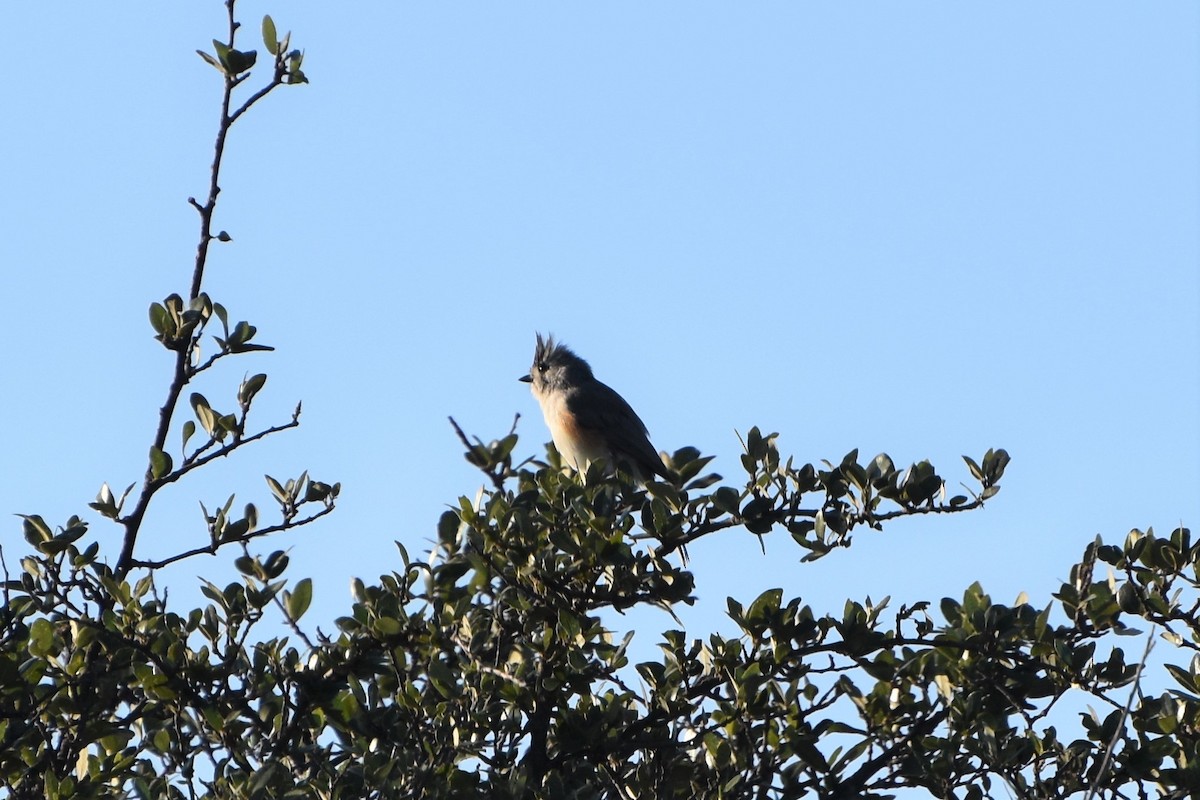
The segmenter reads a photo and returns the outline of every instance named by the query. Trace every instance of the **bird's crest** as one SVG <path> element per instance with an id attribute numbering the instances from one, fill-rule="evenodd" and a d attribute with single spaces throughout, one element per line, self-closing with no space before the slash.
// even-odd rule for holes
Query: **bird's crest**
<path id="1" fill-rule="evenodd" d="M 580 367 L 587 368 L 590 375 L 590 368 L 585 361 L 576 354 L 567 346 L 556 341 L 552 334 L 544 337 L 539 333 L 535 335 L 537 342 L 534 360 L 535 365 Z"/>

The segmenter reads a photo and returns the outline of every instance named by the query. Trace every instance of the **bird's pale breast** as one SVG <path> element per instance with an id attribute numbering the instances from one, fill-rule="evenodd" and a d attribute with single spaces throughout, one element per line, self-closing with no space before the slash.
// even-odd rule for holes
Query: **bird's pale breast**
<path id="1" fill-rule="evenodd" d="M 555 445 L 565 461 L 578 471 L 585 472 L 592 461 L 599 459 L 611 460 L 611 455 L 602 438 L 597 433 L 580 427 L 567 408 L 565 392 L 554 392 L 538 397 L 548 427 Z"/>

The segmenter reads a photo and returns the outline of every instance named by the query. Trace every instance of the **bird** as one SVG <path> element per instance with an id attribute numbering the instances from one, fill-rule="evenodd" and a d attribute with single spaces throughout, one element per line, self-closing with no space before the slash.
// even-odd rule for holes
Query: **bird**
<path id="1" fill-rule="evenodd" d="M 670 481 L 673 477 L 649 439 L 646 426 L 627 401 L 612 388 L 595 378 L 590 365 L 565 345 L 538 333 L 536 337 L 536 346 L 532 369 L 520 381 L 531 384 L 531 392 L 539 404 L 555 445 L 567 464 L 585 476 L 591 462 L 603 459 L 611 469 L 619 466 L 625 468 L 640 484 L 655 475 Z"/>

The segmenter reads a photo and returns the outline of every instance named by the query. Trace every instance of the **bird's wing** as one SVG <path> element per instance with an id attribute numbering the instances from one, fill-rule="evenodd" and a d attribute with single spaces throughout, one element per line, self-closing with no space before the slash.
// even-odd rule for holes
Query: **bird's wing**
<path id="1" fill-rule="evenodd" d="M 653 473 L 670 480 L 670 475 L 658 453 L 649 440 L 645 425 L 632 408 L 616 391 L 599 381 L 593 381 L 585 387 L 570 393 L 567 398 L 567 408 L 581 428 L 594 431 L 603 436 L 615 456 L 629 459 L 645 474 Z"/>

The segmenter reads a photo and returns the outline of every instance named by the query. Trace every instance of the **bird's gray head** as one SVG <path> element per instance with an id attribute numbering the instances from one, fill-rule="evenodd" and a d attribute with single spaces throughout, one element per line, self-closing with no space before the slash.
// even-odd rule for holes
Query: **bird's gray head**
<path id="1" fill-rule="evenodd" d="M 566 346 L 555 341 L 552 335 L 543 339 L 542 334 L 537 334 L 537 341 L 533 363 L 530 373 L 519 380 L 530 383 L 535 394 L 539 395 L 552 391 L 559 391 L 593 380 L 593 374 L 589 365 Z"/>

